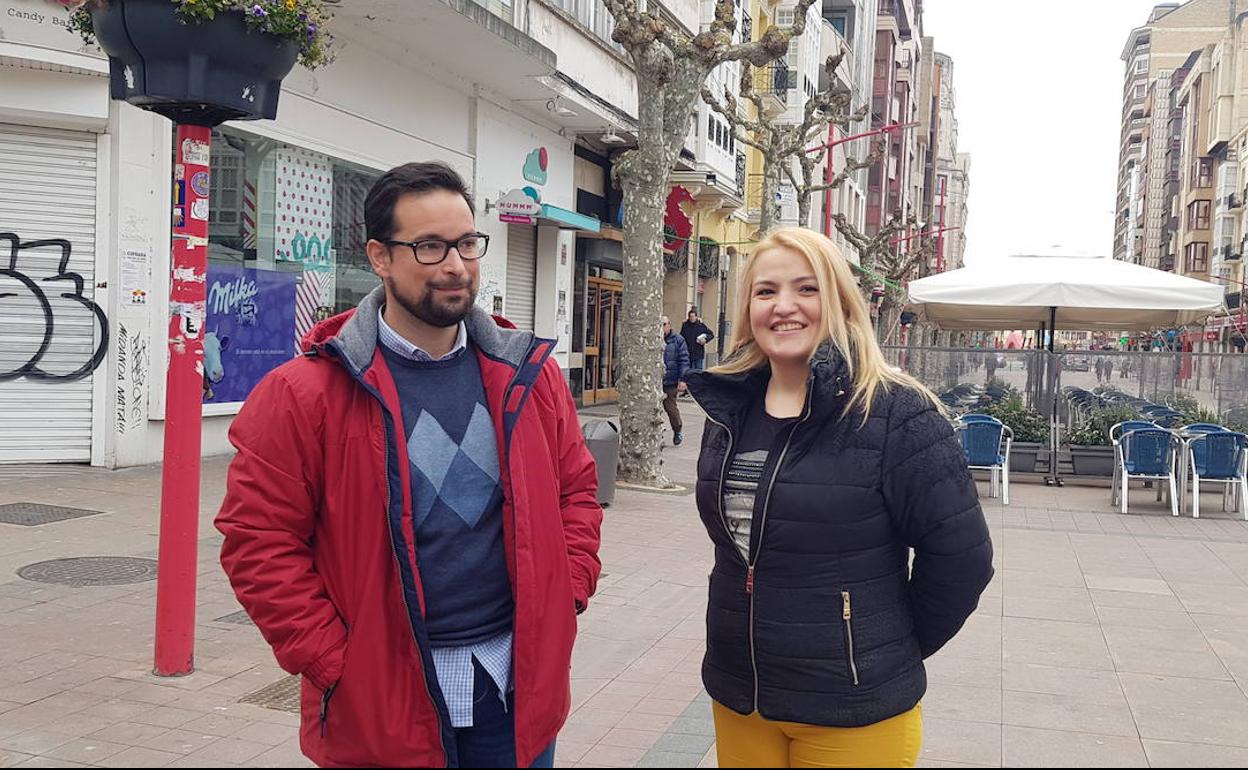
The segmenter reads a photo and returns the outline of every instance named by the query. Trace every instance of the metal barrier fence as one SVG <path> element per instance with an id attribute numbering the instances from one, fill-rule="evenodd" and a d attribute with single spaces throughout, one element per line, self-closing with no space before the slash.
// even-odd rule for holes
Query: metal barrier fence
<path id="1" fill-rule="evenodd" d="M 1014 430 L 1016 441 L 1039 443 L 1062 455 L 1056 462 L 1066 463 L 1069 445 L 1109 443 L 1107 436 L 1097 440 L 1111 423 L 1143 417 L 1167 428 L 1198 422 L 1213 422 L 1241 431 L 1248 429 L 1248 355 L 1160 351 L 1156 352 L 1005 350 L 970 348 L 932 348 L 888 346 L 883 349 L 889 363 L 916 377 L 940 396 L 952 414 L 987 412 L 999 417 Z M 1051 457 L 1045 457 L 1049 474 L 1059 475 Z"/>

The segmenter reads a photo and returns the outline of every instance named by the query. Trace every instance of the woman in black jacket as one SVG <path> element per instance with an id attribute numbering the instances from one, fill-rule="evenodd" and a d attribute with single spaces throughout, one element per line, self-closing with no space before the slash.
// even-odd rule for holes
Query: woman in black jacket
<path id="1" fill-rule="evenodd" d="M 805 229 L 783 228 L 761 241 L 742 271 L 738 317 L 728 362 L 712 371 L 688 374 L 688 388 L 708 415 L 698 466 L 697 507 L 715 547 L 715 563 L 710 579 L 704 683 L 713 700 L 720 767 L 912 766 L 917 759 L 922 732 L 920 702 L 927 686 L 923 661 L 951 639 L 972 612 L 993 574 L 990 536 L 962 451 L 933 394 L 915 380 L 888 365 L 876 342 L 866 305 L 844 258 L 828 238 Z"/>

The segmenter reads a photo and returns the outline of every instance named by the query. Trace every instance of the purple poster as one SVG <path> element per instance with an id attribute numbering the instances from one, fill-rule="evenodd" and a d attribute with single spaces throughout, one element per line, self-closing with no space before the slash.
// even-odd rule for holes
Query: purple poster
<path id="1" fill-rule="evenodd" d="M 236 266 L 221 266 L 209 263 L 207 284 L 207 323 L 204 343 L 205 403 L 242 402 L 267 373 L 294 357 L 295 297 L 297 273 L 249 269 Z"/>

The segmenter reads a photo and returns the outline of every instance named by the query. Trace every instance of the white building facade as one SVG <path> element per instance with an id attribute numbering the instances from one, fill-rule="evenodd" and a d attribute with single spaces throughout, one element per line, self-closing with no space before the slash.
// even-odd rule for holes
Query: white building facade
<path id="1" fill-rule="evenodd" d="M 543 336 L 560 339 L 555 359 L 568 368 L 576 231 L 597 232 L 599 220 L 576 212 L 573 135 L 563 127 L 555 53 L 526 34 L 537 0 L 491 3 L 489 8 L 464 0 L 400 4 L 355 0 L 335 11 L 336 62 L 316 73 L 298 69 L 286 79 L 277 120 L 228 123 L 213 131 L 208 289 L 208 383 L 204 403 L 204 454 L 229 452 L 226 433 L 248 392 L 269 371 L 297 353 L 297 339 L 319 320 L 351 308 L 377 284 L 364 254 L 363 201 L 371 184 L 388 168 L 412 161 L 444 161 L 462 174 L 474 191 L 479 229 L 491 236 L 478 303 Z M 173 127 L 169 120 L 108 99 L 107 61 L 66 30 L 64 8 L 53 0 L 0 0 L 0 247 L 9 258 L 0 262 L 0 463 L 71 462 L 117 467 L 156 462 L 162 455 L 167 347 Z M 410 53 L 421 50 L 470 52 L 454 67 Z M 525 196 L 525 213 L 508 215 L 499 202 Z M 627 100 L 622 78 L 604 83 Z"/>

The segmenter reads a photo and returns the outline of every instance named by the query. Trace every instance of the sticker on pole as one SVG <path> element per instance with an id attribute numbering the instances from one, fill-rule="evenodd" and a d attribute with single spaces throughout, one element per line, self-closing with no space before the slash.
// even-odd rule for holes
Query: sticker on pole
<path id="1" fill-rule="evenodd" d="M 207 198 L 195 199 L 191 206 L 191 217 L 196 220 L 203 221 L 207 221 L 209 216 L 209 202 Z"/>
<path id="2" fill-rule="evenodd" d="M 185 164 L 205 166 L 209 165 L 210 147 L 207 143 L 188 138 L 183 141 L 182 146 L 182 159 Z"/>
<path id="3" fill-rule="evenodd" d="M 209 196 L 209 174 L 205 171 L 195 172 L 191 179 L 191 188 L 198 196 L 205 197 Z"/>

